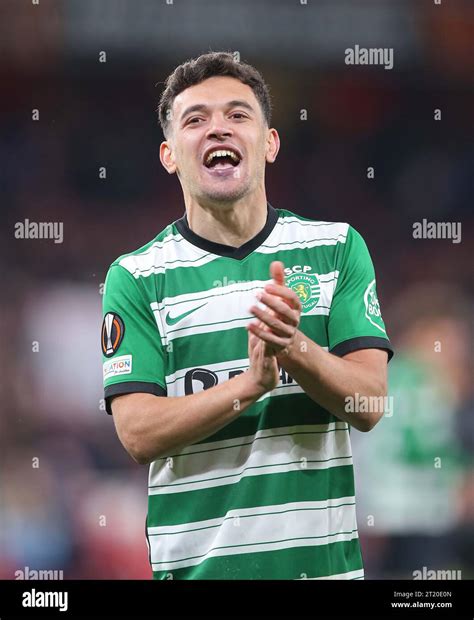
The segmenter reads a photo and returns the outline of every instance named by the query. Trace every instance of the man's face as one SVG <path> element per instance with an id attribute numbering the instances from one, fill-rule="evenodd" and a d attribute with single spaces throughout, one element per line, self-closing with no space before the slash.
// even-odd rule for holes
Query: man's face
<path id="1" fill-rule="evenodd" d="M 279 143 L 277 131 L 268 129 L 259 103 L 250 87 L 231 77 L 213 77 L 187 89 L 178 95 L 173 102 L 170 134 L 167 141 L 162 143 L 160 153 L 162 163 L 170 173 L 177 173 L 185 193 L 198 200 L 216 202 L 234 202 L 263 186 L 266 161 L 273 162 L 277 155 Z"/>

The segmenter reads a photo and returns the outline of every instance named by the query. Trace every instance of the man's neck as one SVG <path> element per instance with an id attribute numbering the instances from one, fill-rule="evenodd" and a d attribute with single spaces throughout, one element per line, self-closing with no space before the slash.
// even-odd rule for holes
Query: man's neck
<path id="1" fill-rule="evenodd" d="M 186 215 L 189 227 L 196 234 L 210 241 L 234 247 L 240 247 L 255 236 L 264 228 L 267 217 L 267 202 L 265 196 L 254 202 L 247 200 L 239 201 L 231 205 L 204 207 L 193 201 L 186 208 Z"/>

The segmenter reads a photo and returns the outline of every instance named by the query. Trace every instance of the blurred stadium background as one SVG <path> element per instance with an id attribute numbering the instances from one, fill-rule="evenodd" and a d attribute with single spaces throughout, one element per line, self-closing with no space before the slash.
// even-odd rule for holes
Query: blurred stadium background
<path id="1" fill-rule="evenodd" d="M 157 0 L 0 0 L 0 70 L 3 94 L 0 100 L 0 174 L 2 295 L 0 313 L 0 578 L 12 579 L 18 569 L 58 569 L 68 578 L 150 578 L 145 538 L 147 468 L 134 463 L 118 442 L 111 418 L 103 411 L 100 350 L 101 288 L 109 264 L 119 255 L 143 245 L 185 212 L 180 187 L 161 167 L 157 153 L 162 136 L 154 113 L 163 80 L 179 62 L 209 50 L 239 51 L 242 59 L 256 65 L 270 84 L 274 101 L 274 125 L 279 129 L 283 145 L 276 164 L 268 168 L 267 187 L 270 203 L 312 218 L 350 222 L 366 239 L 375 263 L 383 313 L 397 354 L 390 366 L 390 389 L 395 409 L 367 436 L 353 430 L 359 526 L 368 578 L 413 577 L 414 570 L 462 570 L 463 578 L 474 578 L 474 432 L 472 370 L 472 281 L 473 183 L 474 55 L 472 51 L 473 2 L 366 0 L 291 0 L 279 1 Z M 362 47 L 393 47 L 395 68 L 344 65 L 344 50 L 357 44 Z M 413 223 L 424 218 L 438 222 L 462 222 L 462 242 L 412 239 Z M 15 239 L 15 223 L 25 221 L 64 222 L 64 241 Z M 367 178 L 367 167 L 375 168 L 375 179 Z M 99 167 L 106 166 L 106 179 L 99 178 Z M 441 109 L 442 120 L 434 120 L 434 109 Z M 32 120 L 33 109 L 39 109 L 39 121 Z"/>

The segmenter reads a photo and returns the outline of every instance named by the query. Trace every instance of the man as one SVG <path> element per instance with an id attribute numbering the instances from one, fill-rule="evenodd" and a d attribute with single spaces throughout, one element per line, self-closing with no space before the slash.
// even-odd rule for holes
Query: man
<path id="1" fill-rule="evenodd" d="M 106 401 L 122 444 L 138 463 L 150 464 L 147 528 L 151 567 L 155 579 L 240 579 L 363 578 L 363 571 L 357 531 L 349 424 L 364 432 L 371 429 L 383 412 L 348 413 L 347 398 L 385 396 L 387 356 L 391 351 L 376 296 L 374 268 L 362 237 L 347 224 L 314 221 L 268 205 L 265 189 L 265 164 L 276 161 L 280 138 L 271 125 L 269 91 L 258 71 L 225 53 L 208 53 L 180 66 L 168 77 L 158 111 L 165 138 L 159 151 L 166 172 L 179 176 L 187 211 L 142 248 L 117 259 L 107 273 L 102 336 Z"/>

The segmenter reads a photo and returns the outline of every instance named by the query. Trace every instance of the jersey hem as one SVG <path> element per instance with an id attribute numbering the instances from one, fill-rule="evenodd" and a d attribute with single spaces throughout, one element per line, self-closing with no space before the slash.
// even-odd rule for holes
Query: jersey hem
<path id="1" fill-rule="evenodd" d="M 167 396 L 167 391 L 160 385 L 156 383 L 133 381 L 123 381 L 125 382 L 116 383 L 104 388 L 104 392 L 106 411 L 109 415 L 112 415 L 111 402 L 113 397 L 130 393 L 148 393 L 157 396 Z"/>
<path id="2" fill-rule="evenodd" d="M 372 336 L 362 336 L 349 339 L 342 342 L 333 347 L 329 352 L 341 357 L 351 352 L 362 349 L 371 348 L 376 348 L 386 350 L 388 353 L 388 363 L 394 355 L 394 352 L 392 346 L 389 340 L 384 338 Z"/>

